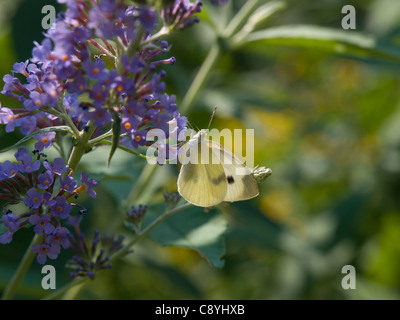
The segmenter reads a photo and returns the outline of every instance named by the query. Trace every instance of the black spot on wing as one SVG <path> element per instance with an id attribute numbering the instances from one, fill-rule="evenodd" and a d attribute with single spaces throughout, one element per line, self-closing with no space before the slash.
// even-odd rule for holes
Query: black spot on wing
<path id="1" fill-rule="evenodd" d="M 218 185 L 223 181 L 224 181 L 226 177 L 224 173 L 222 174 L 217 178 L 213 178 L 211 179 L 213 184 Z"/>
<path id="2" fill-rule="evenodd" d="M 227 176 L 227 180 L 228 184 L 233 184 L 235 181 L 233 177 L 231 176 Z"/>

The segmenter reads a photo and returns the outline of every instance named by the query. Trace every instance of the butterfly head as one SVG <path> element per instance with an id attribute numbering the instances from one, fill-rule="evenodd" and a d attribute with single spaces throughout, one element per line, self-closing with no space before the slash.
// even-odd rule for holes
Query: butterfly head
<path id="1" fill-rule="evenodd" d="M 205 141 L 205 139 L 207 135 L 207 131 L 209 130 L 203 129 L 199 131 L 195 134 L 191 140 L 197 142 L 199 145 L 204 139 Z"/>

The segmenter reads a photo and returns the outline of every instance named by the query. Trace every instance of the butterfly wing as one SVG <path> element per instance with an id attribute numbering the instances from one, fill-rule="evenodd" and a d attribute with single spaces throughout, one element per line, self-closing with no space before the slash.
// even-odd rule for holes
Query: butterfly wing
<path id="1" fill-rule="evenodd" d="M 210 162 L 206 162 L 203 155 L 203 161 L 201 161 L 201 155 L 199 152 L 198 156 L 198 160 L 197 164 L 190 161 L 182 165 L 178 178 L 178 191 L 181 195 L 184 198 L 189 202 L 195 205 L 203 207 L 209 207 L 214 206 L 224 201 L 227 192 L 228 186 L 224 169 L 221 163 L 213 164 Z"/>
<path id="2" fill-rule="evenodd" d="M 223 167 L 225 173 L 227 185 L 227 191 L 224 200 L 230 202 L 250 199 L 257 196 L 259 193 L 258 185 L 250 169 L 241 162 L 233 153 L 226 149 L 221 145 L 211 140 L 208 140 L 209 146 L 215 155 L 215 156 L 219 155 L 221 164 Z"/>

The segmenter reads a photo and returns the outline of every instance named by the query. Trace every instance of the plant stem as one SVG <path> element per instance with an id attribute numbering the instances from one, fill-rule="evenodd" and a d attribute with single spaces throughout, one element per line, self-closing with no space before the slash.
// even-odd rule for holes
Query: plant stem
<path id="1" fill-rule="evenodd" d="M 32 245 L 40 243 L 42 239 L 42 235 L 35 234 L 30 245 L 28 247 L 15 273 L 13 277 L 7 286 L 2 296 L 2 300 L 7 300 L 12 299 L 15 293 L 18 286 L 23 279 L 31 264 L 34 259 L 35 255 L 32 251 Z"/>
<path id="2" fill-rule="evenodd" d="M 113 130 L 109 130 L 109 131 L 103 134 L 88 141 L 88 147 L 93 147 L 96 143 L 100 142 L 104 139 L 109 138 L 107 137 L 112 137 L 113 133 Z"/>
<path id="3" fill-rule="evenodd" d="M 170 31 L 174 28 L 166 27 L 168 26 L 163 26 L 157 33 L 153 35 L 149 38 L 141 42 L 141 46 L 147 45 L 147 44 L 151 43 L 151 42 L 156 40 L 165 35 L 167 35 L 172 32 Z"/>
<path id="4" fill-rule="evenodd" d="M 127 198 L 127 202 L 129 203 L 133 203 L 133 202 L 138 200 L 139 197 L 141 197 L 159 167 L 158 165 L 151 165 L 147 163 L 146 163 L 145 167 L 144 167 L 140 176 L 137 181 L 137 182 L 130 192 Z"/>
<path id="5" fill-rule="evenodd" d="M 61 288 L 44 297 L 43 300 L 53 300 L 57 298 L 64 293 L 74 288 L 79 285 L 83 285 L 85 283 L 89 282 L 89 278 L 75 278 L 75 279 L 67 284 Z"/>
<path id="6" fill-rule="evenodd" d="M 246 21 L 250 14 L 254 11 L 258 4 L 259 4 L 260 0 L 250 0 L 245 3 L 233 18 L 229 24 L 226 28 L 224 32 L 225 37 L 231 38 L 240 28 Z"/>
<path id="7" fill-rule="evenodd" d="M 221 52 L 220 45 L 216 41 L 212 46 L 207 56 L 199 70 L 196 75 L 191 85 L 183 99 L 180 105 L 181 110 L 180 111 L 181 113 L 186 114 L 188 113 L 191 107 L 193 107 L 195 99 L 199 93 L 208 76 L 210 72 L 217 62 Z"/>
<path id="8" fill-rule="evenodd" d="M 71 118 L 67 115 L 66 114 L 56 110 L 57 109 L 44 108 L 40 108 L 39 111 L 45 112 L 56 116 L 64 120 L 71 130 L 72 134 L 76 140 L 79 136 L 79 131 L 76 127 Z"/>
<path id="9" fill-rule="evenodd" d="M 60 136 L 56 136 L 56 141 L 55 139 L 56 146 L 57 144 L 59 148 L 59 152 L 61 157 L 65 162 L 66 160 L 66 155 L 63 144 L 62 143 L 62 139 L 61 141 Z"/>
<path id="10" fill-rule="evenodd" d="M 68 165 L 74 172 L 80 160 L 86 151 L 88 146 L 88 142 L 91 136 L 96 128 L 90 120 L 87 126 L 88 128 L 83 130 L 79 133 L 79 137 L 76 145 L 74 146 L 72 151 L 68 162 Z"/>

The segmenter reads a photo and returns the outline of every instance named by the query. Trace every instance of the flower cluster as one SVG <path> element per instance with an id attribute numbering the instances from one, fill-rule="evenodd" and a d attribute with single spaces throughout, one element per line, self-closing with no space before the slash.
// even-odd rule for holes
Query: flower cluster
<path id="1" fill-rule="evenodd" d="M 80 219 L 71 219 L 71 224 L 74 228 L 76 233 L 75 237 L 69 234 L 69 239 L 70 247 L 75 254 L 67 266 L 75 270 L 70 274 L 72 278 L 81 277 L 88 277 L 93 279 L 97 270 L 108 269 L 112 267 L 110 260 L 110 256 L 123 248 L 122 241 L 123 243 L 124 236 L 106 235 L 101 235 L 98 230 L 95 231 L 93 239 L 90 245 L 88 246 L 85 240 L 85 236 L 81 231 L 79 227 Z"/>
<path id="2" fill-rule="evenodd" d="M 130 210 L 126 212 L 127 217 L 129 221 L 134 223 L 135 224 L 140 224 L 144 217 L 146 213 L 148 208 L 147 205 L 143 205 L 141 203 L 138 207 L 132 206 Z"/>
<path id="3" fill-rule="evenodd" d="M 72 172 L 68 173 L 68 167 L 61 158 L 55 158 L 52 164 L 48 160 L 40 161 L 44 157 L 42 153 L 35 151 L 36 158 L 33 158 L 26 148 L 20 147 L 15 154 L 16 162 L 6 161 L 0 164 L 0 200 L 6 203 L 4 213 L 1 221 L 8 230 L 0 236 L 0 243 L 5 244 L 11 242 L 15 232 L 25 226 L 32 226 L 35 233 L 43 235 L 42 243 L 33 246 L 32 251 L 37 253 L 37 261 L 43 265 L 47 258 L 55 259 L 60 252 L 61 247 L 68 248 L 69 242 L 67 237 L 69 233 L 68 229 L 62 226 L 62 221 L 69 219 L 73 205 L 79 207 L 73 200 L 77 198 L 79 193 L 85 190 L 89 196 L 96 198 L 96 193 L 93 189 L 97 184 L 97 180 L 89 179 L 87 173 L 82 172 L 80 179 L 80 186 L 72 176 Z M 22 202 L 25 206 L 25 211 L 17 215 L 8 206 Z"/>
<path id="4" fill-rule="evenodd" d="M 187 119 L 178 113 L 174 95 L 170 96 L 164 93 L 165 84 L 162 80 L 166 75 L 165 70 L 158 70 L 159 66 L 175 63 L 174 57 L 159 60 L 157 57 L 167 52 L 169 45 L 158 36 L 150 34 L 157 31 L 158 16 L 155 10 L 146 5 L 126 6 L 123 1 L 111 0 L 58 0 L 67 5 L 67 11 L 58 17 L 53 27 L 49 29 L 41 43 L 35 43 L 31 59 L 24 62 L 14 64 L 12 73 L 4 76 L 4 85 L 2 93 L 19 101 L 22 108 L 12 109 L 0 106 L 0 123 L 6 125 L 6 131 L 10 132 L 19 127 L 22 134 L 27 135 L 41 128 L 66 124 L 73 125 L 79 130 L 85 128 L 89 121 L 98 128 L 92 137 L 99 136 L 108 128 L 116 117 L 120 120 L 120 133 L 123 138 L 119 142 L 129 147 L 135 148 L 146 145 L 146 135 L 151 128 L 163 129 L 168 134 L 168 122 L 174 119 L 181 131 L 186 127 Z M 189 1 L 174 1 L 162 8 L 160 14 L 163 20 L 163 28 L 185 28 L 198 20 L 192 16 L 201 10 L 201 3 L 197 1 L 194 5 Z M 47 143 L 38 143 L 38 149 L 50 146 L 55 134 L 46 137 Z M 93 56 L 95 49 L 98 54 Z"/>
<path id="5" fill-rule="evenodd" d="M 187 118 L 179 114 L 174 95 L 166 94 L 164 80 L 166 73 L 161 67 L 175 64 L 175 57 L 165 57 L 171 46 L 160 38 L 174 30 L 187 28 L 199 20 L 195 15 L 201 10 L 201 1 L 177 0 L 156 2 L 149 1 L 95 0 L 57 0 L 67 7 L 65 14 L 61 12 L 41 43 L 36 42 L 30 59 L 13 65 L 11 72 L 3 77 L 4 85 L 1 93 L 18 101 L 19 108 L 10 108 L 0 105 L 0 124 L 5 125 L 5 132 L 13 132 L 17 127 L 24 136 L 36 139 L 33 156 L 22 146 L 15 154 L 16 162 L 6 161 L 0 164 L 0 205 L 4 206 L 0 226 L 0 243 L 10 243 L 15 232 L 21 228 L 31 226 L 36 234 L 41 235 L 42 243 L 33 245 L 32 249 L 37 255 L 37 261 L 43 265 L 48 258 L 55 259 L 63 248 L 71 247 L 77 255 L 73 259 L 77 267 L 74 276 L 93 276 L 95 270 L 109 267 L 105 251 L 98 252 L 97 243 L 106 241 L 109 245 L 108 254 L 122 247 L 122 238 L 105 238 L 96 233 L 90 250 L 84 245 L 83 234 L 76 231 L 78 239 L 73 238 L 68 228 L 62 225 L 67 222 L 77 230 L 78 219 L 70 213 L 75 206 L 80 214 L 87 211 L 74 202 L 80 192 L 85 191 L 91 197 L 96 198 L 96 180 L 89 178 L 87 173 L 82 172 L 79 183 L 72 175 L 83 153 L 95 145 L 112 137 L 113 148 L 118 144 L 135 149 L 141 146 L 156 146 L 158 163 L 163 164 L 165 159 L 176 155 L 178 148 L 170 142 L 186 129 Z M 60 141 L 66 131 L 74 138 L 68 165 L 60 157 L 48 162 L 43 150 L 52 146 L 59 147 L 62 158 L 67 158 Z M 140 207 L 131 211 L 132 219 L 142 219 L 147 208 Z M 150 132 L 153 128 L 164 132 L 163 138 L 155 141 Z M 23 208 L 23 212 L 15 212 Z"/>

